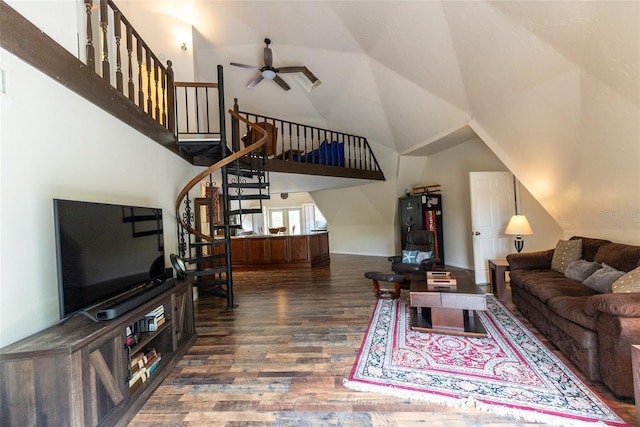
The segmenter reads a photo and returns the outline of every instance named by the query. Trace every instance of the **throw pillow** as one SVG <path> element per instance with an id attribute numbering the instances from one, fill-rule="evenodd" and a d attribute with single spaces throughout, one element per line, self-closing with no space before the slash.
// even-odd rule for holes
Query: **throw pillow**
<path id="1" fill-rule="evenodd" d="M 411 251 L 407 250 L 403 250 L 402 253 L 402 263 L 416 263 L 416 257 L 418 253 L 418 251 L 417 250 Z"/>
<path id="2" fill-rule="evenodd" d="M 575 240 L 560 240 L 557 244 L 553 254 L 551 265 L 551 269 L 564 274 L 568 266 L 572 261 L 576 261 L 582 259 L 582 240 L 579 239 Z"/>
<path id="3" fill-rule="evenodd" d="M 596 271 L 601 268 L 600 264 L 596 262 L 591 262 L 584 260 L 572 261 L 574 262 L 569 263 L 565 272 L 565 277 L 581 282 L 582 282 L 590 276 Z"/>
<path id="4" fill-rule="evenodd" d="M 593 273 L 593 274 L 583 281 L 583 284 L 591 288 L 600 293 L 610 293 L 612 289 L 612 284 L 625 274 L 624 272 L 617 270 L 610 266 L 602 262 L 602 268 Z"/>
<path id="5" fill-rule="evenodd" d="M 612 293 L 631 293 L 640 292 L 640 266 L 630 272 L 625 274 L 614 282 L 612 286 Z"/>
<path id="6" fill-rule="evenodd" d="M 416 256 L 416 263 L 422 263 L 422 261 L 429 259 L 433 257 L 433 251 L 419 251 Z"/>

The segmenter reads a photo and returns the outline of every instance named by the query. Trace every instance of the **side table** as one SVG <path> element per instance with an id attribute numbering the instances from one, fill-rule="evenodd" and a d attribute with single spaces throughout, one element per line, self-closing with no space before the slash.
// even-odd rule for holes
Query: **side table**
<path id="1" fill-rule="evenodd" d="M 509 271 L 509 263 L 505 260 L 488 260 L 489 267 L 491 288 L 493 293 L 501 302 L 505 303 L 507 299 L 506 292 L 506 282 L 505 275 L 506 271 Z"/>

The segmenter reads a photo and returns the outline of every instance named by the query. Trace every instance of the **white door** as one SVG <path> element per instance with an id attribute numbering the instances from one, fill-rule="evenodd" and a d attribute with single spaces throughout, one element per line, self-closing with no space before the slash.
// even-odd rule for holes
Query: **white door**
<path id="1" fill-rule="evenodd" d="M 511 245 L 512 237 L 504 234 L 505 229 L 511 216 L 515 214 L 514 176 L 509 172 L 470 172 L 471 217 L 472 221 L 472 242 L 474 261 L 475 280 L 477 284 L 489 283 L 488 259 L 503 259 L 512 252 Z"/>

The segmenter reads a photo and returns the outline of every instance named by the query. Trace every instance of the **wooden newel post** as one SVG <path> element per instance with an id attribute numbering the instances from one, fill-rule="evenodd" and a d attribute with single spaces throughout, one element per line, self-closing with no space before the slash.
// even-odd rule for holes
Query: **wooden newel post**
<path id="1" fill-rule="evenodd" d="M 232 136 L 232 148 L 235 152 L 240 150 L 240 131 L 239 120 L 234 116 L 232 116 L 231 119 L 232 128 L 231 129 L 232 133 L 231 138 Z M 234 112 L 239 113 L 239 109 L 238 102 L 237 98 L 234 98 L 234 102 L 233 109 Z"/>
<path id="2" fill-rule="evenodd" d="M 172 60 L 167 60 L 166 78 L 167 94 L 167 104 L 168 118 L 167 127 L 175 136 L 175 122 L 176 112 L 174 96 L 175 95 L 174 82 L 174 73 L 172 67 Z"/>

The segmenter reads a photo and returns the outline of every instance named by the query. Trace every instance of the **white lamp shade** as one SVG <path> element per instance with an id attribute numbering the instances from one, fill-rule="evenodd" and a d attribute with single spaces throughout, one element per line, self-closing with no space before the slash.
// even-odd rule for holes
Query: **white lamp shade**
<path id="1" fill-rule="evenodd" d="M 510 220 L 505 231 L 505 234 L 512 235 L 529 235 L 533 234 L 533 232 L 528 222 L 528 221 L 524 215 L 513 215 Z"/>

